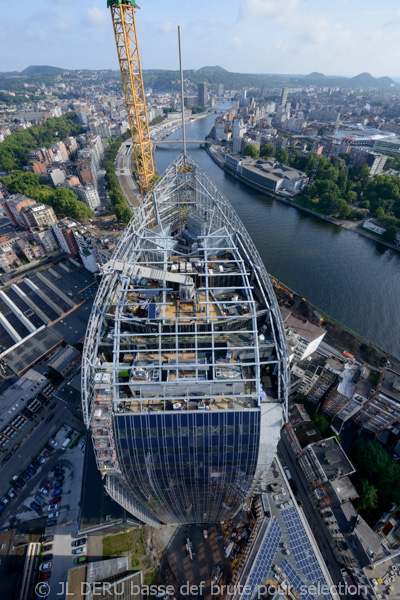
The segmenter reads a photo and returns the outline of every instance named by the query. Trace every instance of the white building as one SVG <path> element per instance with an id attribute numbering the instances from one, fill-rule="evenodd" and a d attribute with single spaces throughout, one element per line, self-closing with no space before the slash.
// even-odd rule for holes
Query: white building
<path id="1" fill-rule="evenodd" d="M 92 210 L 97 209 L 101 204 L 99 195 L 97 189 L 92 185 L 87 185 L 86 187 L 74 188 L 74 192 L 77 194 L 78 198 L 82 201 Z"/>
<path id="2" fill-rule="evenodd" d="M 298 315 L 292 314 L 286 319 L 284 324 L 288 340 L 290 361 L 297 362 L 305 359 L 316 351 L 326 334 L 325 330 L 311 323 L 306 319 Z"/>
<path id="3" fill-rule="evenodd" d="M 44 247 L 45 251 L 49 253 L 54 251 L 58 249 L 58 246 L 55 238 L 50 229 L 47 229 L 42 231 L 33 231 L 34 238 Z"/>
<path id="4" fill-rule="evenodd" d="M 91 243 L 82 236 L 75 231 L 74 232 L 74 237 L 77 244 L 79 248 L 79 254 L 83 264 L 86 269 L 93 273 L 98 272 L 99 268 L 97 263 L 96 254 L 95 250 Z"/>

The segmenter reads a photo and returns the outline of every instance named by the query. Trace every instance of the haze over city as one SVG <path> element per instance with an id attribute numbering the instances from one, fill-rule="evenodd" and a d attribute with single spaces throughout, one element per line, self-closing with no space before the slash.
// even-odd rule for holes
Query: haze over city
<path id="1" fill-rule="evenodd" d="M 399 76 L 399 45 L 397 41 L 397 32 L 400 25 L 400 8 L 397 0 L 383 0 L 378 4 L 371 0 L 338 0 L 331 2 L 316 0 L 225 0 L 182 3 L 157 0 L 142 0 L 140 15 L 141 56 L 143 68 L 177 69 L 176 26 L 182 24 L 185 68 L 199 68 L 205 64 L 219 64 L 231 72 L 258 73 L 305 73 L 317 71 L 330 75 L 352 76 L 365 70 L 376 76 Z M 0 6 L 2 17 L 0 25 L 0 40 L 2 44 L 0 71 L 22 70 L 31 64 L 49 64 L 68 69 L 86 69 L 118 68 L 113 40 L 109 30 L 109 18 L 104 0 L 81 2 L 77 0 L 22 0 L 15 11 L 15 4 L 2 0 Z"/>

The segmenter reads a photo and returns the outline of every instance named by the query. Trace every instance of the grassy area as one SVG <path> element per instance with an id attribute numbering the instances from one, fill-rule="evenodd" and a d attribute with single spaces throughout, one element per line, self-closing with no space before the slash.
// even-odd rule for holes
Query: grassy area
<path id="1" fill-rule="evenodd" d="M 135 569 L 143 571 L 144 584 L 147 585 L 152 581 L 157 566 L 146 554 L 143 533 L 142 529 L 135 529 L 124 534 L 120 534 L 113 536 L 109 536 L 103 539 L 103 558 L 109 558 L 122 555 L 130 551 L 132 561 L 131 566 Z"/>

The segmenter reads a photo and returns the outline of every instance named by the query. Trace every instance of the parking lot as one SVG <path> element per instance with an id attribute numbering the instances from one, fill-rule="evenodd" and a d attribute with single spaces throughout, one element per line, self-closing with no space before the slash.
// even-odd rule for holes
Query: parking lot
<path id="1" fill-rule="evenodd" d="M 46 440 L 45 449 L 17 479 L 14 484 L 22 488 L 18 491 L 13 490 L 14 495 L 5 506 L 2 517 L 1 527 L 18 526 L 23 528 L 25 522 L 27 528 L 43 532 L 41 538 L 50 536 L 49 542 L 42 542 L 39 571 L 34 576 L 33 585 L 40 580 L 51 586 L 51 597 L 59 598 L 56 593 L 62 591 L 59 582 L 66 582 L 68 570 L 74 565 L 74 559 L 86 555 L 86 545 L 82 544 L 80 548 L 71 546 L 77 531 L 85 450 L 85 437 L 79 437 L 80 433 L 64 424 L 58 430 L 52 437 Z M 25 483 L 21 487 L 18 481 L 23 479 Z M 73 550 L 79 550 L 80 554 L 73 554 Z M 67 448 L 76 441 L 74 448 Z M 42 461 L 36 460 L 42 457 Z"/>

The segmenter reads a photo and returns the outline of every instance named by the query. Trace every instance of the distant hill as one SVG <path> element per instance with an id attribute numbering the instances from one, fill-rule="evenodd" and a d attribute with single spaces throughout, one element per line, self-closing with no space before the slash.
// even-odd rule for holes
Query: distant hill
<path id="1" fill-rule="evenodd" d="M 309 74 L 304 76 L 307 79 L 311 79 L 315 80 L 320 79 L 324 79 L 328 78 L 322 73 L 317 72 L 313 72 Z"/>
<path id="2" fill-rule="evenodd" d="M 225 69 L 217 65 L 218 66 L 205 66 L 197 70 L 198 73 L 208 73 L 212 74 L 223 73 L 227 73 L 229 72 Z"/>
<path id="3" fill-rule="evenodd" d="M 43 65 L 45 66 L 30 66 L 23 70 L 20 74 L 24 76 L 31 76 L 43 74 L 54 75 L 61 74 L 66 70 L 56 67 L 49 66 Z"/>

